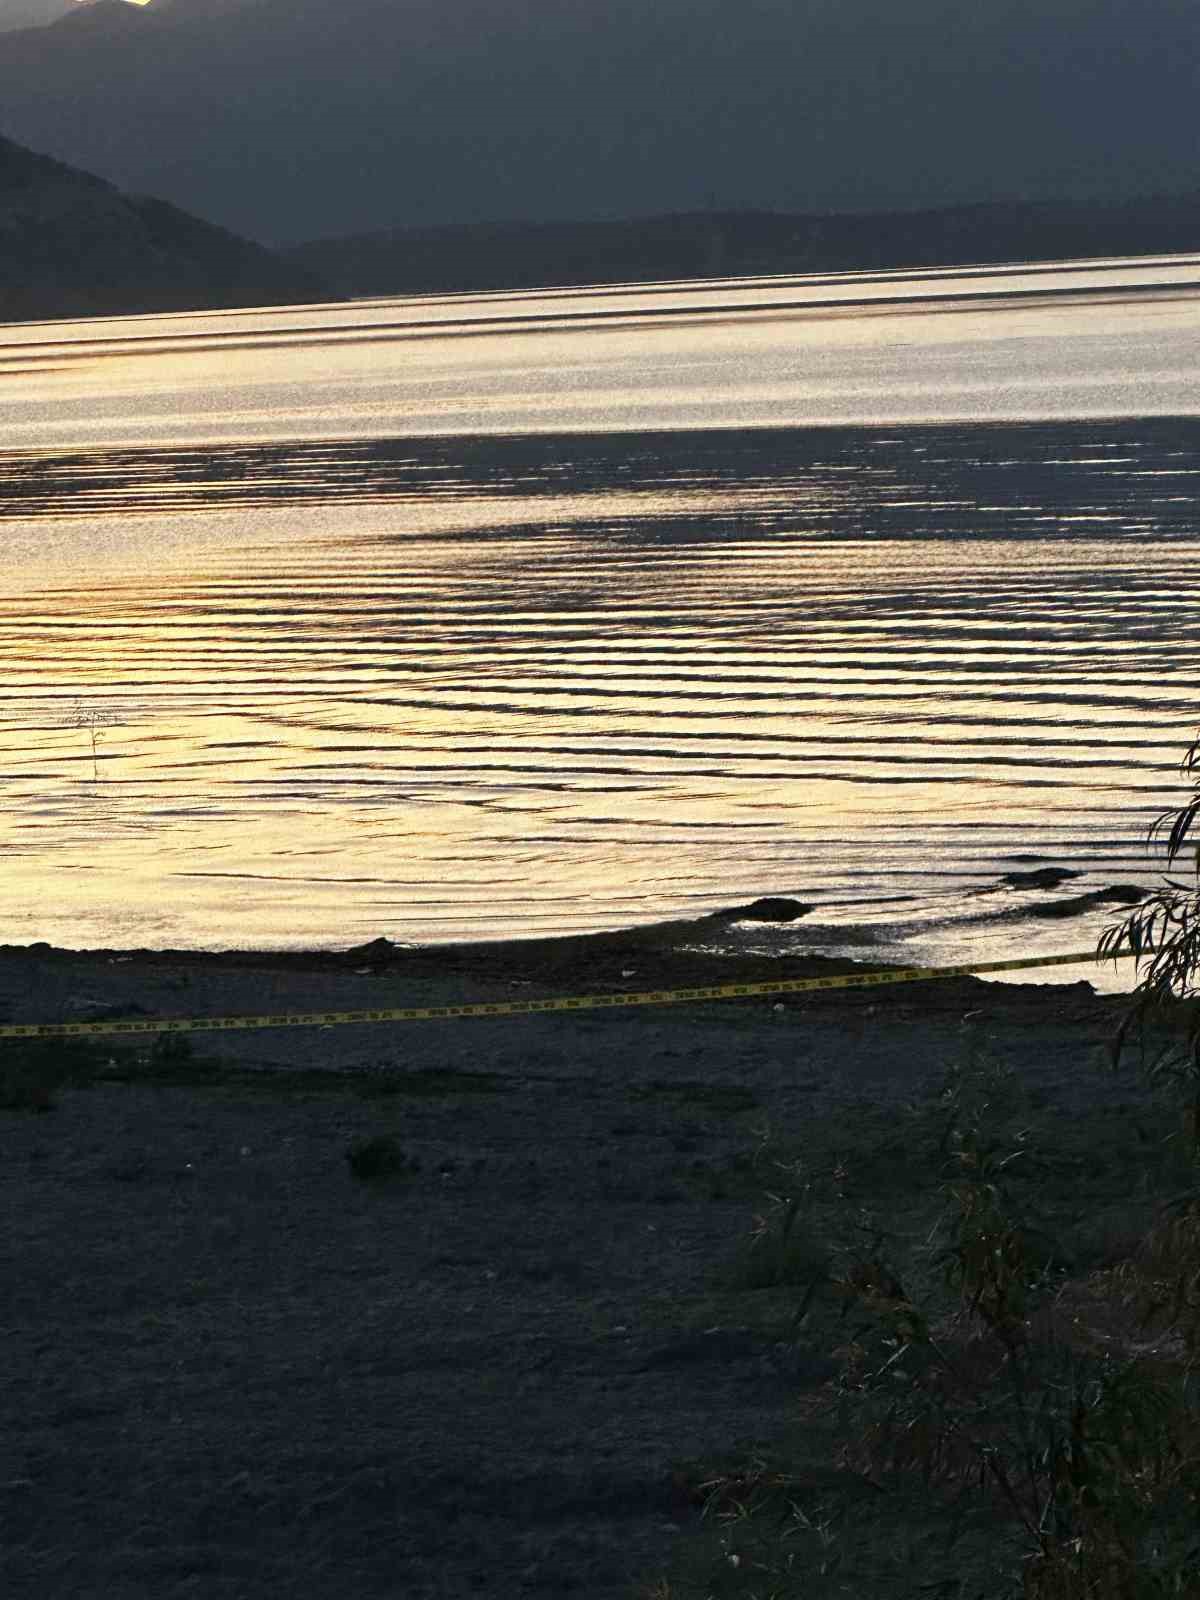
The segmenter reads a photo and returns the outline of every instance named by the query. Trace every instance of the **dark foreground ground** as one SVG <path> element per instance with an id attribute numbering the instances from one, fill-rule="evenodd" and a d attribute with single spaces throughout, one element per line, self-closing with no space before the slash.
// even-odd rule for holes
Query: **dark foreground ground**
<path id="1" fill-rule="evenodd" d="M 311 1600 L 579 1594 L 600 1600 L 706 1591 L 653 1585 L 712 1533 L 699 1508 L 715 1464 L 779 1444 L 835 1369 L 827 1342 L 793 1332 L 797 1289 L 746 1270 L 756 1218 L 770 1205 L 770 1153 L 786 1148 L 845 1175 L 856 1149 L 865 1202 L 888 1207 L 885 1169 L 861 1158 L 970 1055 L 1012 1069 L 1036 1114 L 1124 1125 L 1145 1100 L 1136 1080 L 1101 1065 L 1124 1003 L 1079 984 L 1016 987 L 964 979 L 888 989 L 614 1012 L 192 1036 L 192 1050 L 101 1044 L 75 1059 L 63 1084 L 49 1055 L 29 1060 L 5 1040 L 10 1105 L 0 1111 L 0 1589 L 11 1599 L 307 1596 Z M 0 953 L 0 1020 L 173 1016 L 455 1002 L 752 978 L 772 969 L 693 956 L 643 937 L 416 952 L 370 946 L 344 957 L 212 957 L 7 949 Z M 356 1177 L 348 1156 L 375 1137 L 391 1171 Z"/>

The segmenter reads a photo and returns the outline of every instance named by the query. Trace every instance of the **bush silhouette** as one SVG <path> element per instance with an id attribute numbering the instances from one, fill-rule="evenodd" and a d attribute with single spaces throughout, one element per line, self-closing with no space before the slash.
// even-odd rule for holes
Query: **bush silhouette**
<path id="1" fill-rule="evenodd" d="M 1165 875 L 1160 889 L 1102 935 L 1097 952 L 1103 958 L 1129 948 L 1136 958 L 1138 977 L 1136 1004 L 1117 1038 L 1114 1056 L 1119 1055 L 1126 1030 L 1134 1019 L 1145 1021 L 1151 1009 L 1167 1010 L 1173 1029 L 1152 1060 L 1147 1072 L 1152 1082 L 1174 1085 L 1184 1095 L 1195 1150 L 1200 1154 L 1200 1005 L 1194 1004 L 1200 992 L 1200 848 L 1196 840 L 1200 818 L 1200 736 L 1186 751 L 1180 770 L 1192 789 L 1187 802 L 1158 816 L 1149 831 L 1150 843 L 1161 843 L 1168 873 L 1191 854 L 1190 882 Z"/>

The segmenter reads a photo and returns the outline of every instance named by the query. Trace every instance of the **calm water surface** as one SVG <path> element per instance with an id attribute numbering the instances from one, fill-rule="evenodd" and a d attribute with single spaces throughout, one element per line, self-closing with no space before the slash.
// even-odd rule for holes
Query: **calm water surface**
<path id="1" fill-rule="evenodd" d="M 345 945 L 378 935 L 423 941 L 592 929 L 695 916 L 767 893 L 794 894 L 816 908 L 787 929 L 720 928 L 720 942 L 948 961 L 1087 947 L 1112 910 L 1045 918 L 1045 902 L 1155 879 L 1141 839 L 1149 819 L 1179 796 L 1177 763 L 1197 718 L 1200 261 L 638 287 L 0 329 L 0 815 L 0 942 L 268 947 Z M 1003 874 L 1048 864 L 1078 873 L 1053 895 L 1004 886 Z"/>

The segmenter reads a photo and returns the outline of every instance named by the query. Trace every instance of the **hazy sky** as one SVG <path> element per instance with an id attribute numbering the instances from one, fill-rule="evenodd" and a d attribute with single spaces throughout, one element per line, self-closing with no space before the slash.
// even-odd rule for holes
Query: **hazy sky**
<path id="1" fill-rule="evenodd" d="M 1200 189 L 1200 5 L 1192 0 L 660 0 L 154 0 L 145 15 L 115 15 L 110 31 L 73 19 L 39 34 L 0 35 L 0 132 L 141 191 L 160 195 L 252 236 L 273 242 L 397 225 L 492 219 L 606 216 L 704 207 L 850 211 L 1006 199 L 1069 200 Z M 6 16 L 55 0 L 0 0 Z"/>

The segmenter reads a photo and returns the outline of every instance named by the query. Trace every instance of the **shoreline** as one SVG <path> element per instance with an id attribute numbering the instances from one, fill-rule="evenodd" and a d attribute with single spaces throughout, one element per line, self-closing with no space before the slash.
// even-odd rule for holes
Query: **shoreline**
<path id="1" fill-rule="evenodd" d="M 185 1063 L 184 1080 L 199 1084 L 246 1071 L 284 1080 L 322 1075 L 475 1074 L 482 1067 L 507 1083 L 551 1077 L 583 1083 L 689 1058 L 709 1072 L 757 1072 L 761 1061 L 807 1058 L 817 1099 L 831 1107 L 865 1092 L 891 1099 L 961 1054 L 963 1029 L 983 1030 L 1009 1060 L 1073 1079 L 1084 1056 L 1090 1064 L 1130 1010 L 1131 995 L 1100 992 L 1073 967 L 1049 968 L 1050 981 L 1005 982 L 1002 977 L 948 976 L 886 985 L 502 1014 L 277 1025 L 252 1023 L 258 1017 L 470 1007 L 852 975 L 884 969 L 817 955 L 794 959 L 716 954 L 689 948 L 659 930 L 430 947 L 403 947 L 381 939 L 338 952 L 197 952 L 0 946 L 0 1024 L 138 1023 L 137 1033 L 80 1037 L 113 1071 L 151 1081 Z M 197 1023 L 178 1035 L 155 1030 L 154 1020 Z M 247 1019 L 248 1026 L 204 1029 L 204 1018 Z"/>
<path id="2" fill-rule="evenodd" d="M 1043 867 L 1029 871 L 1011 871 L 972 897 L 978 901 L 1002 894 L 1026 897 L 993 913 L 992 925 L 1024 926 L 1025 939 L 977 942 L 990 924 L 963 919 L 953 942 L 935 928 L 862 921 L 837 924 L 820 918 L 825 906 L 777 893 L 696 915 L 670 917 L 608 929 L 457 939 L 426 943 L 380 936 L 354 945 L 230 946 L 58 945 L 46 940 L 0 944 L 0 962 L 31 959 L 251 968 L 337 972 L 361 963 L 399 975 L 458 971 L 531 980 L 541 971 L 552 984 L 588 985 L 600 970 L 609 990 L 702 986 L 730 982 L 767 982 L 778 976 L 804 978 L 906 968 L 989 967 L 1011 958 L 1011 970 L 1028 975 L 1002 981 L 1039 984 L 1041 972 L 1080 970 L 1099 992 L 1117 996 L 1134 988 L 1135 973 L 1083 954 L 1081 947 L 1096 946 L 1095 912 L 1106 912 L 1109 920 L 1148 897 L 1146 887 L 1115 883 L 1081 891 L 1072 881 L 1084 875 L 1076 869 Z M 655 974 L 652 984 L 612 980 L 634 962 L 648 964 Z M 1022 965 L 1042 954 L 1046 967 Z M 1078 963 L 1063 961 L 1069 951 L 1082 956 Z M 1043 948 L 1048 933 L 1054 948 Z"/>
<path id="3" fill-rule="evenodd" d="M 593 1600 L 632 1600 L 705 1534 L 702 1487 L 734 1450 L 774 1447 L 792 1412 L 834 1375 L 833 1339 L 796 1337 L 794 1292 L 742 1280 L 777 1174 L 766 1153 L 852 1174 L 865 1204 L 893 1204 L 870 1154 L 965 1066 L 1012 1075 L 1037 1119 L 1129 1132 L 1145 1094 L 1104 1062 L 1128 997 L 1097 994 L 1086 981 L 1017 985 L 959 976 L 885 988 L 383 1026 L 222 1032 L 94 1049 L 1 1112 L 10 1281 L 8 1406 L 0 1416 L 12 1460 L 0 1477 L 13 1600 L 107 1591 L 145 1600 L 198 1584 L 215 1600 L 256 1592 L 315 1600 L 410 1594 L 423 1600 L 584 1592 Z M 780 971 L 779 960 L 706 956 L 641 933 L 414 949 L 375 942 L 340 952 L 252 953 L 0 947 L 0 1018 L 38 1020 L 298 1012 L 710 984 Z M 788 973 L 862 970 L 849 961 L 786 961 Z M 394 1164 L 364 1179 L 353 1161 L 375 1148 Z M 20 1073 L 21 1041 L 0 1041 L 0 1068 Z"/>
<path id="4" fill-rule="evenodd" d="M 348 947 L 331 949 L 200 949 L 181 947 L 66 947 L 39 940 L 27 945 L 0 944 L 0 1007 L 17 1002 L 12 978 L 44 967 L 48 973 L 75 967 L 99 977 L 111 968 L 115 986 L 126 989 L 135 974 L 164 976 L 184 970 L 212 973 L 326 974 L 329 978 L 368 977 L 441 986 L 451 980 L 479 982 L 481 1002 L 496 998 L 481 991 L 499 984 L 545 989 L 539 1000 L 606 993 L 627 993 L 856 975 L 893 970 L 905 963 L 825 955 L 812 950 L 797 953 L 705 949 L 694 943 L 699 930 L 731 919 L 720 912 L 706 919 L 668 922 L 608 932 L 423 945 L 394 942 L 384 937 Z M 909 1002 L 918 992 L 964 984 L 986 986 L 988 991 L 1090 991 L 1106 1002 L 1129 1003 L 1137 975 L 1128 964 L 1129 988 L 1097 990 L 1093 982 L 1097 969 L 1111 975 L 1113 961 L 1084 960 L 1058 965 L 1048 956 L 1045 969 L 1013 963 L 1013 969 L 1031 975 L 1014 984 L 1001 972 L 917 980 L 879 987 L 872 999 L 891 992 Z M 849 985 L 841 990 L 786 997 L 792 1003 L 863 995 Z M 71 1019 L 10 1017 L 14 1021 L 47 1021 Z"/>

